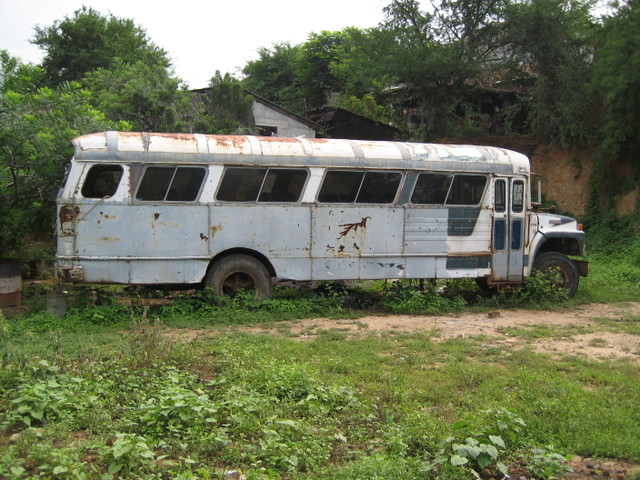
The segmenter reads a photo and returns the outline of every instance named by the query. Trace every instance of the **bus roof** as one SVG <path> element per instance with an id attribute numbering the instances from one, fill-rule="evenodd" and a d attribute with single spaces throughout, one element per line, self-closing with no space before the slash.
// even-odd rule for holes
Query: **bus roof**
<path id="1" fill-rule="evenodd" d="M 124 132 L 109 131 L 81 136 L 73 140 L 76 160 L 133 163 L 146 163 L 230 164 L 280 166 L 321 166 L 350 168 L 421 169 L 452 171 L 511 173 L 524 174 L 529 173 L 529 160 L 525 155 L 501 148 L 484 146 L 432 144 L 382 141 L 361 141 L 355 140 L 188 134 Z"/>

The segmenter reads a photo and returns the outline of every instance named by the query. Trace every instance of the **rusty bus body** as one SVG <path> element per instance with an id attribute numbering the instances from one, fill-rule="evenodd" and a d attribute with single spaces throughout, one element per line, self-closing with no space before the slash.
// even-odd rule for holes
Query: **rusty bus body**
<path id="1" fill-rule="evenodd" d="M 259 298 L 269 297 L 273 280 L 431 279 L 478 278 L 490 286 L 505 287 L 520 284 L 536 268 L 559 267 L 570 293 L 575 293 L 579 275 L 586 275 L 585 264 L 568 259 L 567 255 L 584 255 L 584 235 L 574 219 L 531 210 L 529 161 L 523 154 L 492 147 L 296 138 L 105 132 L 75 138 L 75 153 L 58 200 L 57 272 L 62 281 L 153 285 L 166 284 L 209 285 L 219 294 L 233 293 L 242 288 L 253 289 Z"/>

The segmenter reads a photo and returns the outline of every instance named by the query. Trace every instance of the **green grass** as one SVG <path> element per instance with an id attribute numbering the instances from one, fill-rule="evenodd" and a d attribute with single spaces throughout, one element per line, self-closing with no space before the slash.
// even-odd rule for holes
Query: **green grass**
<path id="1" fill-rule="evenodd" d="M 637 220 L 631 219 L 630 224 L 611 229 L 603 228 L 597 228 L 592 232 L 588 233 L 587 238 L 589 253 L 590 269 L 588 277 L 581 279 L 580 289 L 577 298 L 585 302 L 595 302 L 608 303 L 626 301 L 637 301 L 640 297 L 640 237 L 636 228 Z"/>
<path id="2" fill-rule="evenodd" d="M 555 451 L 590 456 L 615 457 L 640 462 L 640 429 L 638 365 L 630 362 L 592 362 L 575 358 L 555 359 L 526 350 L 503 347 L 487 349 L 483 339 L 436 341 L 431 334 L 396 334 L 347 340 L 343 332 L 325 332 L 305 342 L 287 337 L 230 331 L 185 342 L 180 340 L 180 329 L 173 329 L 171 337 L 163 336 L 164 326 L 143 309 L 102 327 L 90 323 L 85 330 L 68 318 L 51 330 L 53 319 L 29 323 L 43 327 L 24 331 L 25 319 L 4 319 L 4 367 L 0 372 L 0 425 L 0 475 L 15 478 L 119 478 L 222 478 L 225 469 L 239 469 L 252 478 L 384 478 L 402 469 L 407 478 L 468 478 L 478 459 L 469 459 L 465 465 L 452 465 L 449 449 L 458 448 L 470 437 L 482 445 L 499 436 L 504 447 L 495 448 L 501 465 L 525 467 L 538 448 L 554 445 Z M 544 336 L 564 336 L 566 329 L 547 327 Z M 112 309 L 83 312 L 83 318 L 94 318 Z M 195 325 L 206 325 L 210 319 L 202 313 Z M 215 314 L 210 323 L 222 326 Z"/>
<path id="3" fill-rule="evenodd" d="M 637 247 L 631 246 L 625 255 L 593 255 L 591 276 L 583 280 L 577 298 L 569 301 L 538 278 L 516 294 L 485 297 L 468 281 L 447 282 L 442 296 L 431 286 L 376 282 L 351 288 L 323 285 L 321 289 L 279 290 L 274 300 L 258 305 L 243 297 L 215 307 L 190 296 L 178 296 L 167 304 L 144 307 L 148 297 L 129 297 L 125 305 L 112 299 L 125 295 L 118 289 L 100 297 L 100 306 L 80 305 L 61 319 L 46 312 L 39 292 L 26 291 L 28 313 L 0 319 L 0 478 L 101 479 L 223 479 L 226 471 L 239 470 L 249 479 L 470 479 L 486 467 L 497 479 L 502 469 L 515 468 L 528 478 L 548 479 L 566 472 L 565 454 L 640 461 L 640 386 L 637 360 L 589 360 L 583 357 L 544 355 L 528 349 L 528 342 L 600 332 L 640 335 L 640 317 L 629 315 L 572 326 L 535 325 L 504 329 L 518 344 L 487 346 L 491 338 L 438 339 L 438 331 L 414 334 L 393 331 L 371 336 L 357 318 L 368 313 L 445 314 L 468 308 L 568 308 L 588 301 L 627 301 L 640 299 L 639 266 L 632 262 Z M 314 335 L 304 341 L 282 330 L 276 335 L 248 333 L 242 326 L 273 327 L 280 321 L 310 317 L 347 318 L 360 329 L 355 339 L 343 328 L 307 330 Z"/>

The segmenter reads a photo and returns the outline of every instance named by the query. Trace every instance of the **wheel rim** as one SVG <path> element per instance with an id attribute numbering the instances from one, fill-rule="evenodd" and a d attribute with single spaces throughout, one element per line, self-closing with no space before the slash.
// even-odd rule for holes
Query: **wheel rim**
<path id="1" fill-rule="evenodd" d="M 255 291 L 255 282 L 251 276 L 244 272 L 236 272 L 226 277 L 226 278 L 222 286 L 222 294 L 230 296 L 234 296 L 241 291 Z"/>
<path id="2" fill-rule="evenodd" d="M 569 276 L 567 272 L 563 269 L 559 268 L 557 268 L 557 273 L 559 277 L 558 286 L 565 289 L 569 288 Z"/>
<path id="3" fill-rule="evenodd" d="M 564 289 L 568 289 L 570 281 L 569 280 L 569 275 L 567 271 L 559 266 L 551 266 L 543 270 L 546 273 L 552 272 L 556 277 L 552 283 L 554 286 Z"/>

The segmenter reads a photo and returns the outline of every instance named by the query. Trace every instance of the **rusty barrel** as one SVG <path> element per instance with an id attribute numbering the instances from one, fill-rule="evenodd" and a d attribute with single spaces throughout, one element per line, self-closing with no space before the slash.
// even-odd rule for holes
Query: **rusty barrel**
<path id="1" fill-rule="evenodd" d="M 20 259 L 6 258 L 0 258 L 0 307 L 6 307 L 20 305 L 22 296 L 22 268 Z"/>

